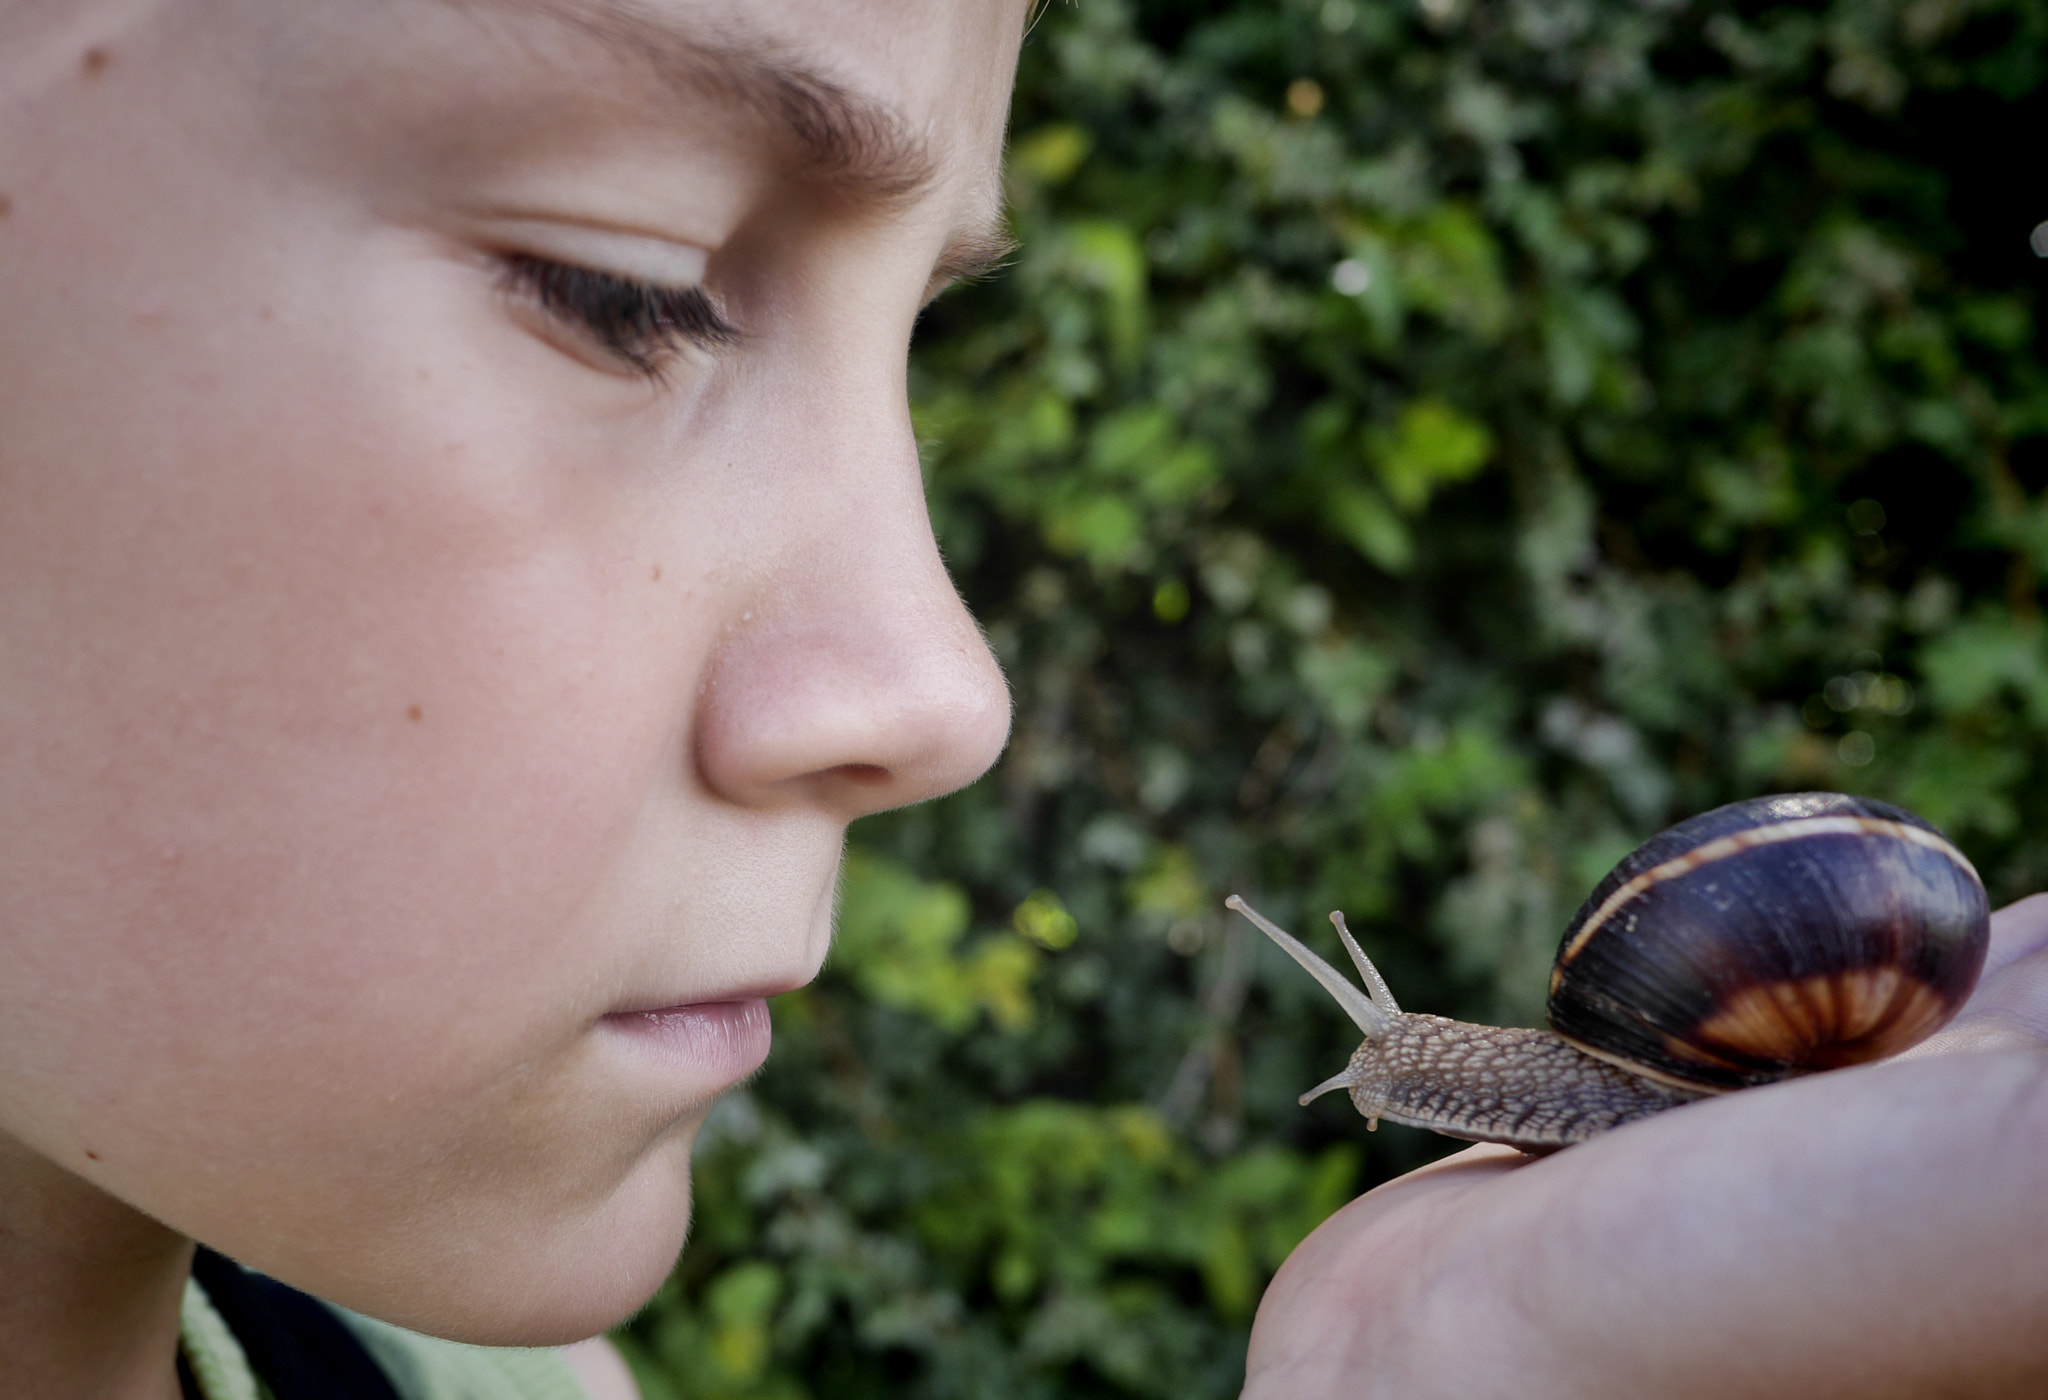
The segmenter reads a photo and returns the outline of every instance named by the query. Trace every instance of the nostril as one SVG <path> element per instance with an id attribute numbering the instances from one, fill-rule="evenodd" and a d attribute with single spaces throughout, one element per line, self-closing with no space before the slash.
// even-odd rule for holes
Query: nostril
<path id="1" fill-rule="evenodd" d="M 880 765 L 855 763 L 843 765 L 837 770 L 842 777 L 857 785 L 870 787 L 885 784 L 891 777 L 890 769 Z"/>

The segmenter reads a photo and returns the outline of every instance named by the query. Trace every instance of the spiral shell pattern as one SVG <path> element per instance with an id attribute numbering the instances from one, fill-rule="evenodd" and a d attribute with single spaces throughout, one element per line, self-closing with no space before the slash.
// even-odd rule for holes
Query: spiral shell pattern
<path id="1" fill-rule="evenodd" d="M 1657 1081 L 1711 1093 L 1889 1056 L 1932 1034 L 1955 1013 L 1975 983 L 1988 945 L 1988 900 L 1975 868 L 1933 826 L 1895 806 L 1839 793 L 1781 795 L 1732 804 L 1679 824 L 1639 847 L 1597 886 L 1569 927 L 1553 968 L 1549 1020 L 1559 1034 L 1589 1053 Z"/>

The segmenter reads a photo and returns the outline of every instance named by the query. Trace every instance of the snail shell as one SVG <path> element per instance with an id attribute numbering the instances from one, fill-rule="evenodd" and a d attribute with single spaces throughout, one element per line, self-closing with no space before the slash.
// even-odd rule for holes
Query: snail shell
<path id="1" fill-rule="evenodd" d="M 1552 971 L 1547 1017 L 1553 1029 L 1579 1048 L 1649 1078 L 1696 1090 L 1728 1090 L 1886 1057 L 1926 1038 L 1954 1015 L 1977 982 L 1988 942 L 1988 900 L 1974 867 L 1927 822 L 1890 804 L 1829 793 L 1773 796 L 1732 804 L 1684 821 L 1640 846 L 1600 883 L 1569 925 Z"/>
<path id="2" fill-rule="evenodd" d="M 1954 1015 L 1975 985 L 1988 945 L 1988 900 L 1974 868 L 1934 827 L 1900 808 L 1866 799 L 1814 792 L 1741 801 L 1688 820 L 1645 842 L 1598 885 L 1567 929 L 1552 973 L 1548 1015 L 1555 1032 L 1480 1026 L 1401 1012 L 1381 978 L 1333 915 L 1370 996 L 1234 896 L 1230 900 L 1329 989 L 1367 1036 L 1345 1071 L 1306 1096 L 1344 1087 L 1373 1127 L 1381 1117 L 1457 1136 L 1547 1151 L 1702 1096 L 1889 1056 L 1927 1037 Z"/>

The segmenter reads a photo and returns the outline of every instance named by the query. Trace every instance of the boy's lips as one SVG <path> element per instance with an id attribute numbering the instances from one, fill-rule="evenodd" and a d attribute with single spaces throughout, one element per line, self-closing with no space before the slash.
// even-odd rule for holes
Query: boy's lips
<path id="1" fill-rule="evenodd" d="M 606 1015 L 600 1024 L 635 1041 L 700 1081 L 727 1087 L 747 1078 L 761 1066 L 769 1052 L 772 1037 L 770 1015 L 762 996 L 617 1012 Z"/>

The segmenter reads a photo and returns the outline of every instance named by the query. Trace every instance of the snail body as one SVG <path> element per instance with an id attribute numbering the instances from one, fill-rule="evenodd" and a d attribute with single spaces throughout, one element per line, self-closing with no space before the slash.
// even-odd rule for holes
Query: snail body
<path id="1" fill-rule="evenodd" d="M 1373 1128 L 1381 1118 L 1468 1139 L 1548 1152 L 1690 1100 L 1895 1054 L 1929 1036 L 1955 1014 L 1975 984 L 1988 944 L 1988 900 L 1975 869 L 1937 830 L 1909 812 L 1874 800 L 1818 792 L 1753 799 L 1703 813 L 1650 839 L 1602 880 L 1568 926 L 1552 971 L 1546 1031 L 1481 1026 L 1402 1011 L 1337 914 L 1331 916 L 1368 991 L 1364 991 L 1234 895 L 1226 902 L 1253 921 L 1330 991 L 1367 1037 L 1343 1071 L 1301 1099 L 1343 1087 Z"/>

